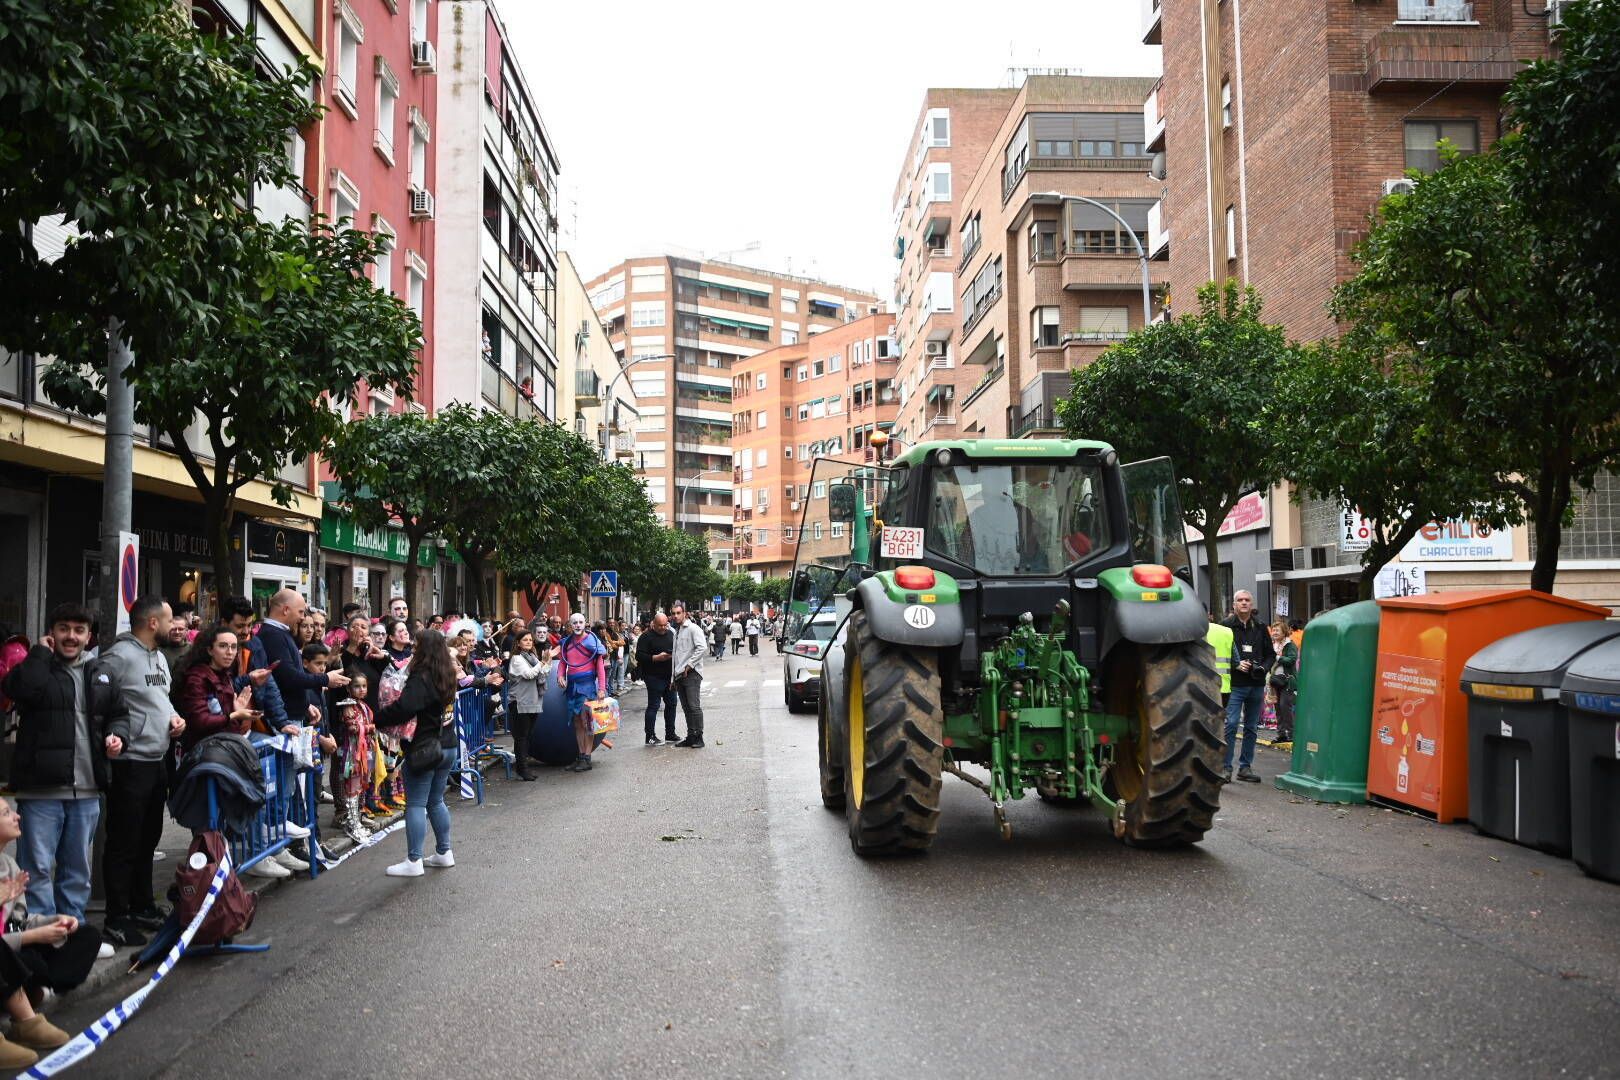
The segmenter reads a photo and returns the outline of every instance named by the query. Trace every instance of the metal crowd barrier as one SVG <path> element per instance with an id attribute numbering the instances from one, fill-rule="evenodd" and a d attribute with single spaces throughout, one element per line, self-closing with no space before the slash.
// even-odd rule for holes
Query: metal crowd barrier
<path id="1" fill-rule="evenodd" d="M 284 740 L 254 738 L 253 743 L 258 758 L 266 799 L 246 836 L 232 836 L 221 827 L 215 780 L 210 777 L 207 782 L 210 827 L 226 837 L 234 867 L 239 873 L 284 850 L 294 841 L 285 828 L 290 819 L 310 829 L 311 855 L 318 852 L 317 808 L 320 767 L 308 774 L 303 795 L 298 790 L 296 769 L 292 755 L 284 749 Z M 320 859 L 311 857 L 309 875 L 313 879 L 320 874 Z"/>
<path id="2" fill-rule="evenodd" d="M 491 691 L 469 687 L 457 693 L 453 710 L 457 747 L 458 763 L 452 774 L 458 779 L 461 798 L 467 800 L 475 799 L 480 806 L 484 800 L 484 774 L 487 769 L 498 766 L 504 768 L 506 777 L 509 781 L 515 759 L 512 752 L 495 744 L 495 711 L 491 706 Z"/>

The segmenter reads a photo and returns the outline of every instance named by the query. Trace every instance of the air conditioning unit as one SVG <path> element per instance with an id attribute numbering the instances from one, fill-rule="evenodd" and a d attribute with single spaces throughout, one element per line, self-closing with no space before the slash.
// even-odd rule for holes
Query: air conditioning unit
<path id="1" fill-rule="evenodd" d="M 1383 195 L 1388 196 L 1394 194 L 1410 194 L 1415 190 L 1416 182 L 1412 179 L 1404 178 L 1387 179 L 1383 181 Z"/>
<path id="2" fill-rule="evenodd" d="M 931 357 L 946 356 L 947 347 L 948 343 L 943 340 L 930 340 L 925 343 L 926 354 Z"/>
<path id="3" fill-rule="evenodd" d="M 800 502 L 796 501 L 792 501 L 789 506 L 790 512 L 798 513 L 800 509 Z"/>
<path id="4" fill-rule="evenodd" d="M 412 219 L 432 219 L 434 215 L 434 199 L 432 193 L 425 189 L 414 187 L 409 188 L 410 206 L 410 215 Z"/>
<path id="5" fill-rule="evenodd" d="M 425 40 L 413 41 L 411 45 L 412 63 L 413 70 L 426 73 L 434 73 L 436 69 L 436 52 L 432 42 Z"/>

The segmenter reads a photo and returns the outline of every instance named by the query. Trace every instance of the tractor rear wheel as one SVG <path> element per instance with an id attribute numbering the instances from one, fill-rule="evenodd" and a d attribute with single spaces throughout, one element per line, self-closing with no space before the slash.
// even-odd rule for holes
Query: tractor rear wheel
<path id="1" fill-rule="evenodd" d="M 1212 649 L 1205 641 L 1182 644 L 1141 648 L 1136 656 L 1134 708 L 1141 721 L 1135 737 L 1121 742 L 1108 775 L 1109 791 L 1124 801 L 1123 840 L 1138 847 L 1172 847 L 1198 842 L 1212 825 L 1219 806 L 1223 738 L 1218 679 Z"/>
<path id="2" fill-rule="evenodd" d="M 829 711 L 832 705 L 829 700 L 828 683 L 824 680 L 822 693 L 819 697 L 817 706 L 818 756 L 821 799 L 827 809 L 843 812 L 846 804 L 845 751 L 844 741 L 830 724 Z"/>
<path id="3" fill-rule="evenodd" d="M 943 729 L 937 656 L 929 650 L 909 650 L 881 641 L 870 632 L 864 611 L 851 615 L 846 646 L 849 661 L 845 688 L 848 704 L 845 807 L 852 847 L 863 856 L 928 850 L 937 830 L 943 763 Z"/>

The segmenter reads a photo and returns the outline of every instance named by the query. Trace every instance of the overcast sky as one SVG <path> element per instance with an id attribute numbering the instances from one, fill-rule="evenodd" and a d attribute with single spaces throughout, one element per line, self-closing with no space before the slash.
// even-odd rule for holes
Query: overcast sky
<path id="1" fill-rule="evenodd" d="M 1141 0 L 990 0 L 901 4 L 877 0 L 788 5 L 750 0 L 555 3 L 551 0 L 496 0 L 562 164 L 561 243 L 587 278 L 626 256 L 676 250 L 818 277 L 890 297 L 893 284 L 891 196 L 926 87 L 1008 87 L 1008 65 L 1077 68 L 1090 75 L 1158 75 L 1160 49 L 1140 44 Z"/>

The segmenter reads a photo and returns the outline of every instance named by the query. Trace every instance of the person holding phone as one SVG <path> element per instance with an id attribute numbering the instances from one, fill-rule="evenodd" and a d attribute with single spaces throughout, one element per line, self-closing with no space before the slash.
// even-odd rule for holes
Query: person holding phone
<path id="1" fill-rule="evenodd" d="M 176 705 L 185 725 L 179 741 L 183 753 L 188 752 L 201 740 L 211 735 L 227 732 L 245 735 L 262 713 L 252 706 L 252 685 L 236 690 L 233 678 L 239 647 L 236 634 L 227 626 L 217 625 L 201 632 L 181 661 L 180 688 Z"/>

